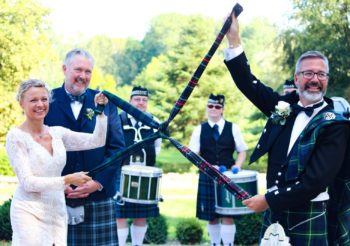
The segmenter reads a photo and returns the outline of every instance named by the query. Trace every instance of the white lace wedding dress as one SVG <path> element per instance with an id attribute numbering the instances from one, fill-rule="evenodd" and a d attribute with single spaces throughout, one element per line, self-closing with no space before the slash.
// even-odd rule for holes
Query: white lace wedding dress
<path id="1" fill-rule="evenodd" d="M 10 213 L 13 232 L 12 246 L 51 246 L 54 244 L 56 246 L 66 245 L 67 237 L 67 215 L 65 203 L 64 192 L 65 185 L 61 173 L 66 162 L 66 151 L 76 151 L 90 149 L 100 147 L 104 145 L 106 140 L 107 116 L 98 116 L 95 130 L 93 134 L 82 133 L 74 132 L 62 127 L 49 127 L 49 132 L 52 138 L 52 144 L 53 154 L 51 155 L 46 148 L 34 140 L 30 134 L 25 132 L 18 128 L 11 129 L 7 135 L 6 149 L 9 157 L 10 163 L 18 178 L 19 184 L 12 200 Z"/>

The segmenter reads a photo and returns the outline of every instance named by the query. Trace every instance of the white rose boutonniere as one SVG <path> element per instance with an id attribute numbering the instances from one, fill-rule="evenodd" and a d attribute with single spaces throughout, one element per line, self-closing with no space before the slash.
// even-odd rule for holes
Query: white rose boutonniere
<path id="1" fill-rule="evenodd" d="M 291 109 L 290 104 L 284 101 L 279 101 L 277 105 L 275 107 L 275 112 L 272 112 L 271 118 L 273 123 L 276 124 L 284 125 L 286 121 L 286 118 L 290 115 L 291 111 Z"/>
<path id="2" fill-rule="evenodd" d="M 85 112 L 85 116 L 90 120 L 92 120 L 93 116 L 94 118 L 95 113 L 93 109 L 89 108 L 87 108 Z"/>

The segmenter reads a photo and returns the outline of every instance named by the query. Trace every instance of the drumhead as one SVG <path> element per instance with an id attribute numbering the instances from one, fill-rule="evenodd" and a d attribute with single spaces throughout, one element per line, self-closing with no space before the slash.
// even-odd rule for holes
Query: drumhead
<path id="1" fill-rule="evenodd" d="M 232 179 L 237 183 L 244 182 L 248 182 L 257 180 L 257 176 L 258 172 L 253 170 L 242 170 L 237 173 L 238 174 L 233 174 L 231 170 L 229 171 L 225 171 L 223 174 L 231 179 Z"/>
<path id="2" fill-rule="evenodd" d="M 126 174 L 138 176 L 154 177 L 158 177 L 162 175 L 162 169 L 155 167 L 146 166 L 136 165 L 124 165 L 126 166 L 122 166 L 122 174 Z"/>

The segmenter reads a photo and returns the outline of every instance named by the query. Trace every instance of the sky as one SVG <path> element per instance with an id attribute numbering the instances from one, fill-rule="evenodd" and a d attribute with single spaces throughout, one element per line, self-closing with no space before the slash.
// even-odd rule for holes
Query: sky
<path id="1" fill-rule="evenodd" d="M 238 1 L 226 0 L 97 0 L 42 0 L 43 5 L 51 9 L 51 14 L 49 18 L 56 33 L 66 38 L 79 36 L 90 37 L 96 35 L 105 35 L 111 37 L 130 37 L 138 39 L 142 39 L 148 28 L 151 19 L 161 14 L 169 13 L 190 14 L 199 14 L 221 20 L 229 13 L 236 2 L 238 2 L 242 5 L 244 10 L 239 18 L 242 23 L 248 22 L 255 17 L 266 17 L 274 23 L 281 25 L 287 21 L 286 17 L 291 12 L 292 8 L 289 0 L 242 0 Z"/>

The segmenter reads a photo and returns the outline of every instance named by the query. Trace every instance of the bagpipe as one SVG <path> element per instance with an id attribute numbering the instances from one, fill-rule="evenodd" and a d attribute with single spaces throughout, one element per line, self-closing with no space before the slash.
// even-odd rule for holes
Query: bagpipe
<path id="1" fill-rule="evenodd" d="M 153 134 L 146 138 L 113 155 L 98 166 L 89 171 L 87 175 L 92 176 L 98 172 L 111 165 L 116 161 L 121 160 L 130 155 L 143 148 L 157 139 L 160 138 L 168 140 L 175 148 L 179 150 L 181 154 L 197 167 L 203 173 L 218 184 L 223 186 L 240 201 L 248 199 L 251 195 L 234 182 L 232 179 L 223 174 L 204 159 L 176 140 L 169 136 L 167 129 L 169 125 L 186 103 L 193 90 L 198 84 L 199 79 L 219 46 L 230 27 L 232 20 L 231 18 L 232 12 L 237 18 L 243 10 L 242 6 L 237 3 L 233 8 L 230 16 L 226 20 L 224 24 L 208 52 L 202 60 L 192 77 L 176 102 L 169 115 L 168 119 L 161 123 L 157 122 L 149 116 L 127 102 L 107 91 L 101 91 L 108 98 L 110 102 L 146 125 L 157 130 Z M 101 108 L 97 108 L 98 112 L 102 112 Z"/>

